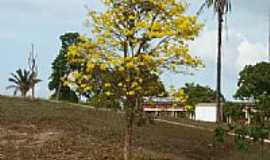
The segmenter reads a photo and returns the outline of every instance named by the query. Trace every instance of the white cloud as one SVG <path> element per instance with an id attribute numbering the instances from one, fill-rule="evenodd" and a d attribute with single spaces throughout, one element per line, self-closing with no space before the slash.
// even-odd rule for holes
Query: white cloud
<path id="1" fill-rule="evenodd" d="M 238 46 L 238 50 L 239 56 L 237 60 L 238 67 L 242 68 L 246 65 L 249 64 L 253 65 L 257 63 L 262 61 L 266 61 L 268 57 L 267 56 L 267 47 L 264 45 L 260 43 L 250 43 L 246 38 L 245 40 L 241 42 L 242 43 Z"/>
<path id="2" fill-rule="evenodd" d="M 234 29 L 230 29 L 226 34 L 226 30 L 223 38 L 222 67 L 222 86 L 224 93 L 227 97 L 227 98 L 231 98 L 231 96 L 235 91 L 239 72 L 242 70 L 245 65 L 258 63 L 258 62 L 267 60 L 267 45 L 264 45 L 263 41 L 252 42 L 252 40 L 248 40 L 247 36 L 242 32 Z M 197 38 L 194 42 L 190 44 L 191 52 L 193 55 L 201 57 L 206 66 L 206 68 L 200 72 L 195 74 L 192 79 L 187 79 L 186 82 L 194 81 L 197 83 L 205 83 L 215 88 L 216 72 L 216 59 L 217 51 L 216 53 L 217 43 L 217 32 L 213 30 L 205 30 L 200 37 Z"/>
<path id="3" fill-rule="evenodd" d="M 253 43 L 247 40 L 246 36 L 242 33 L 234 30 L 229 31 L 224 33 L 223 40 L 223 45 L 222 60 L 225 71 L 231 72 L 232 68 L 238 72 L 244 66 L 248 64 L 255 64 L 260 61 L 267 60 L 267 50 L 266 46 L 262 43 L 258 42 L 257 43 Z M 205 31 L 198 39 L 191 44 L 191 54 L 201 57 L 205 64 L 210 67 L 215 65 L 216 61 L 217 49 L 217 31 Z"/>

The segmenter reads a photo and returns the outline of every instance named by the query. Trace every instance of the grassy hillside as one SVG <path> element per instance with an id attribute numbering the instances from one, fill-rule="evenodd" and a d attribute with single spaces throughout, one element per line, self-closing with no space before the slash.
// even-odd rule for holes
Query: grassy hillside
<path id="1" fill-rule="evenodd" d="M 100 160 L 121 160 L 122 138 L 122 132 L 124 124 L 122 115 L 114 112 L 104 111 L 99 111 L 76 105 L 72 105 L 63 103 L 55 103 L 39 100 L 32 101 L 18 98 L 0 97 L 0 107 L 1 111 L 0 120 L 0 160 L 37 160 Z M 156 123 L 153 125 L 148 125 L 136 128 L 134 147 L 135 159 L 155 160 L 153 159 L 176 160 L 205 160 L 210 159 L 225 160 L 235 160 L 239 159 L 252 160 L 258 160 L 258 146 L 253 146 L 248 153 L 242 154 L 236 151 L 230 142 L 218 147 L 213 147 L 212 142 L 212 133 L 206 131 L 161 123 Z M 266 153 L 265 157 L 270 157 L 270 153 Z"/>

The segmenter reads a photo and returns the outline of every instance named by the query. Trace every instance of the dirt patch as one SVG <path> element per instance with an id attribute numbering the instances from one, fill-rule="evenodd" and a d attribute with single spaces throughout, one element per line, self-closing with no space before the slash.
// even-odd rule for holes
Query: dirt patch
<path id="1" fill-rule="evenodd" d="M 31 146 L 41 145 L 49 141 L 57 139 L 61 133 L 61 132 L 55 130 L 39 131 L 35 128 L 37 127 L 33 125 L 25 126 L 27 125 L 23 125 L 21 126 L 13 126 L 8 128 L 0 127 L 0 145 L 4 146 L 5 145 L 10 144 L 10 143 L 15 145 L 18 146 L 24 145 Z"/>

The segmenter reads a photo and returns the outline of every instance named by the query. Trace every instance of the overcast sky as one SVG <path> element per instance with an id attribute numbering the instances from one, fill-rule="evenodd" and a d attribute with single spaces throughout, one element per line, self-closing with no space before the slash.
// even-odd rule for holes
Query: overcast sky
<path id="1" fill-rule="evenodd" d="M 79 32 L 82 34 L 89 34 L 89 29 L 83 25 L 87 13 L 87 9 L 103 11 L 103 7 L 99 0 L 4 0 L 0 0 L 0 60 L 0 94 L 10 95 L 12 91 L 6 91 L 5 88 L 9 84 L 7 80 L 10 73 L 15 71 L 20 67 L 27 67 L 27 57 L 30 51 L 31 43 L 35 44 L 38 54 L 39 70 L 40 76 L 43 81 L 38 85 L 37 93 L 39 97 L 47 98 L 50 94 L 47 88 L 48 78 L 51 72 L 51 63 L 58 53 L 60 46 L 59 36 L 67 32 Z M 238 73 L 245 65 L 267 60 L 268 12 L 270 5 L 270 0 L 231 0 L 233 6 L 232 11 L 227 18 L 227 28 L 224 34 L 223 74 L 223 92 L 228 99 L 231 99 L 237 87 Z M 175 75 L 167 73 L 161 77 L 167 86 L 173 85 L 180 87 L 187 82 L 195 82 L 215 88 L 216 84 L 216 19 L 214 14 L 210 11 L 206 11 L 200 18 L 201 22 L 205 23 L 205 26 L 199 37 L 190 45 L 192 54 L 201 57 L 205 63 L 206 67 L 195 72 L 194 75 Z M 198 0 L 187 0 L 190 5 L 188 14 L 194 14 L 202 2 Z"/>

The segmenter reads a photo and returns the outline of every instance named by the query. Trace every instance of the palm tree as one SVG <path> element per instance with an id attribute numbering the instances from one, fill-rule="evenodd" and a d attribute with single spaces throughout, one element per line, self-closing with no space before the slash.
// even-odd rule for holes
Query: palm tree
<path id="1" fill-rule="evenodd" d="M 213 8 L 215 14 L 217 14 L 218 30 L 218 41 L 217 48 L 218 46 L 217 55 L 217 94 L 216 98 L 217 106 L 217 118 L 219 122 L 223 121 L 223 113 L 221 105 L 221 66 L 222 60 L 221 62 L 222 46 L 222 36 L 224 21 L 225 16 L 231 11 L 231 1 L 229 0 L 205 0 L 200 9 L 198 12 L 199 15 L 201 13 L 203 9 L 208 8 Z"/>
<path id="2" fill-rule="evenodd" d="M 35 75 L 29 71 L 20 69 L 18 69 L 15 73 L 11 73 L 11 77 L 7 80 L 12 83 L 14 83 L 6 88 L 7 89 L 14 89 L 14 95 L 17 95 L 18 91 L 22 94 L 20 95 L 24 97 L 26 96 L 28 91 L 30 90 L 33 85 L 39 83 L 41 80 L 35 78 Z"/>

